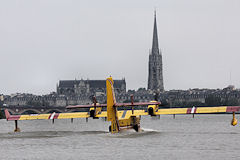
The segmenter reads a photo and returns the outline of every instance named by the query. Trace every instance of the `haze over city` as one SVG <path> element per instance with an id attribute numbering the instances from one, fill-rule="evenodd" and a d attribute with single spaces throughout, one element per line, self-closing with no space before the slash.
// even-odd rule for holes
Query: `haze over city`
<path id="1" fill-rule="evenodd" d="M 240 54 L 240 23 L 238 19 L 240 12 L 240 1 L 234 0 L 191 1 L 187 0 L 179 1 L 175 0 L 167 1 L 138 1 L 134 0 L 130 2 L 125 0 L 117 2 L 107 0 L 90 2 L 58 0 L 48 1 L 0 1 L 0 63 L 1 67 L 0 74 L 0 93 L 7 94 L 19 92 L 24 92 L 38 94 L 45 94 L 56 90 L 56 84 L 59 80 L 70 79 L 104 79 L 111 74 L 115 80 L 125 77 L 127 84 L 127 89 L 136 89 L 140 87 L 147 87 L 148 67 L 148 57 L 152 42 L 154 10 L 156 7 L 157 13 L 158 35 L 159 43 L 163 56 L 163 77 L 165 90 L 176 89 L 201 88 L 223 88 L 230 84 L 240 88 L 239 62 Z"/>

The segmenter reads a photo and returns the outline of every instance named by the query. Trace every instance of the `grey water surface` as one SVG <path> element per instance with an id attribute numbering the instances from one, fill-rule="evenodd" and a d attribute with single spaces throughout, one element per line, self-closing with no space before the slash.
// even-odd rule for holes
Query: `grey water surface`
<path id="1" fill-rule="evenodd" d="M 35 159 L 39 160 L 46 159 L 68 160 L 73 159 L 92 159 L 96 160 L 101 159 L 159 159 L 176 160 L 174 159 L 185 160 L 191 159 L 198 160 L 207 159 L 211 160 L 228 159 L 240 159 L 240 125 L 234 127 L 229 124 L 233 116 L 218 114 L 209 115 L 195 115 L 194 120 L 191 115 L 177 115 L 175 120 L 172 115 L 161 116 L 160 118 L 142 117 L 141 124 L 144 131 L 139 133 L 131 131 L 115 134 L 109 134 L 108 129 L 109 123 L 101 119 L 97 120 L 89 119 L 88 123 L 83 119 L 74 119 L 73 123 L 69 120 L 55 120 L 54 124 L 49 120 L 19 121 L 20 133 L 13 133 L 14 125 L 13 121 L 0 120 L 0 159 L 5 159 L 9 160 L 18 159 L 31 160 Z M 235 116 L 239 119 L 240 115 Z"/>

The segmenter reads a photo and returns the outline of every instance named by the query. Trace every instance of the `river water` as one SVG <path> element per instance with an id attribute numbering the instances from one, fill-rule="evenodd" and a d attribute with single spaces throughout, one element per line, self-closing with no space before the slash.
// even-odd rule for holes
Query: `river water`
<path id="1" fill-rule="evenodd" d="M 83 119 L 74 119 L 73 123 L 69 120 L 55 120 L 54 124 L 49 120 L 19 121 L 20 133 L 13 133 L 14 125 L 13 121 L 0 120 L 0 159 L 5 159 L 9 160 L 18 159 L 30 160 L 35 159 L 55 159 L 59 160 L 72 159 L 92 159 L 96 160 L 101 159 L 151 159 L 186 160 L 191 159 L 198 160 L 207 159 L 211 160 L 228 159 L 240 159 L 240 125 L 234 127 L 230 125 L 232 115 L 209 115 L 195 115 L 194 120 L 191 115 L 176 115 L 175 119 L 170 115 L 161 116 L 161 118 L 142 117 L 141 126 L 144 131 L 140 133 L 132 132 L 125 132 L 117 134 L 112 134 L 108 133 L 108 129 L 109 123 L 101 119 L 97 120 L 89 119 L 88 123 Z M 239 120 L 240 115 L 236 116 Z"/>

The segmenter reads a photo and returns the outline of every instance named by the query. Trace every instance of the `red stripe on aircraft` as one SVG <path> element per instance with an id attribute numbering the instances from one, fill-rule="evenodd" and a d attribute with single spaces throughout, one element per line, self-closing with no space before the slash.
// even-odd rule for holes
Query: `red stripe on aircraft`
<path id="1" fill-rule="evenodd" d="M 55 112 L 51 114 L 50 114 L 48 118 L 49 119 L 57 119 L 59 115 L 59 113 L 55 113 Z"/>
<path id="2" fill-rule="evenodd" d="M 55 113 L 54 118 L 54 119 L 58 119 L 59 113 Z"/>
<path id="3" fill-rule="evenodd" d="M 195 114 L 197 110 L 197 107 L 195 107 L 194 112 Z"/>
<path id="4" fill-rule="evenodd" d="M 19 120 L 21 116 L 22 115 L 10 115 L 10 117 L 6 120 Z"/>
<path id="5" fill-rule="evenodd" d="M 226 110 L 226 112 L 235 112 L 240 110 L 240 107 L 238 106 L 228 106 Z"/>
<path id="6" fill-rule="evenodd" d="M 191 114 L 191 112 L 192 108 L 188 108 L 187 110 L 187 114 Z"/>

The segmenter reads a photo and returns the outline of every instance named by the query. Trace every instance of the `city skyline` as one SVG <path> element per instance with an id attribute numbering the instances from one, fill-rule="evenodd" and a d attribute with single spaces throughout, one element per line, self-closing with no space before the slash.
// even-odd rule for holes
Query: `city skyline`
<path id="1" fill-rule="evenodd" d="M 113 3 L 105 0 L 101 2 L 71 2 L 63 1 L 49 1 L 35 2 L 23 1 L 19 3 L 15 1 L 1 1 L 0 28 L 0 45 L 1 66 L 0 93 L 9 94 L 18 92 L 40 94 L 46 94 L 55 90 L 57 82 L 61 79 L 104 79 L 110 75 L 115 79 L 126 78 L 127 89 L 147 88 L 148 62 L 149 51 L 151 47 L 154 7 L 158 8 L 157 13 L 159 44 L 163 51 L 163 70 L 165 90 L 176 89 L 201 88 L 224 88 L 231 83 L 240 89 L 240 75 L 238 75 L 238 61 L 240 49 L 238 37 L 240 37 L 240 24 L 237 20 L 240 14 L 239 1 L 214 0 L 210 2 L 205 0 L 194 2 L 185 0 L 180 2 L 174 0 L 170 2 L 161 2 L 151 1 L 138 3 L 138 1 L 129 2 L 125 1 Z"/>

